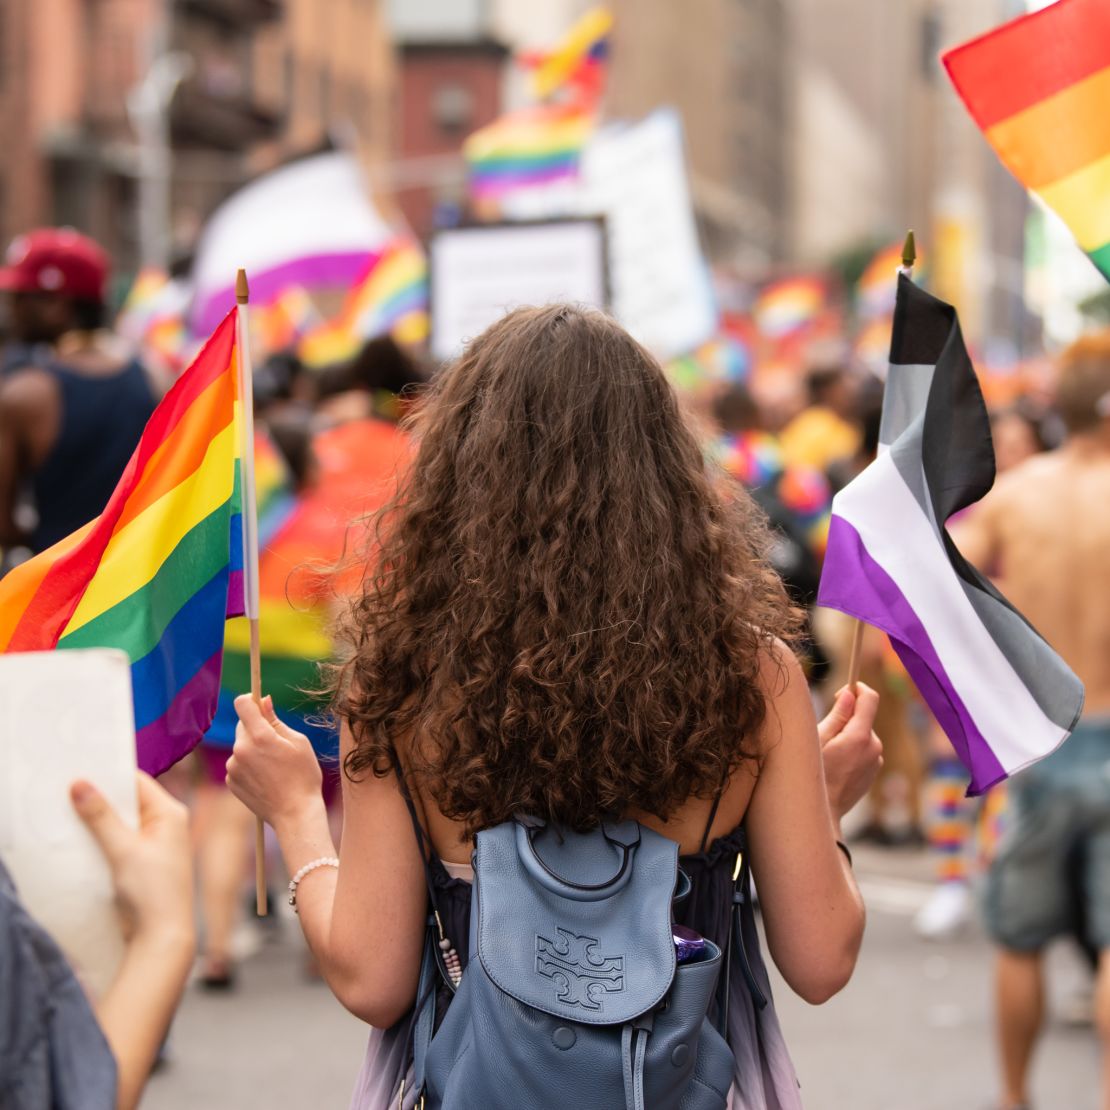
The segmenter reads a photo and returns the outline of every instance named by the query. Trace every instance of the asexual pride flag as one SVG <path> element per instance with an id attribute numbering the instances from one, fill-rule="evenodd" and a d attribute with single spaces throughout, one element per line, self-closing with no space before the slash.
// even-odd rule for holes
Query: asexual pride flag
<path id="1" fill-rule="evenodd" d="M 1005 598 L 959 554 L 943 525 L 954 514 L 981 499 L 994 483 L 995 467 L 987 410 L 961 336 L 955 309 L 924 292 L 905 276 L 900 276 L 878 459 L 835 497 L 818 604 L 845 612 L 885 631 L 914 682 L 971 774 L 970 794 L 977 794 L 1054 750 L 1069 735 L 1083 708 L 1083 687 L 1074 673 Z"/>

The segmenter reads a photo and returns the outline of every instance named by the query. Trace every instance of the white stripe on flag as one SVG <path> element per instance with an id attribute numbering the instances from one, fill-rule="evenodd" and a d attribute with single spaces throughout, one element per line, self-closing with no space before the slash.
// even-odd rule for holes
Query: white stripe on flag
<path id="1" fill-rule="evenodd" d="M 887 452 L 835 497 L 832 511 L 856 528 L 869 554 L 893 579 L 925 629 L 955 691 L 1005 770 L 1010 774 L 1054 750 L 1069 733 L 1047 718 L 977 615 L 962 588 L 931 523 L 897 469 L 893 457 Z"/>

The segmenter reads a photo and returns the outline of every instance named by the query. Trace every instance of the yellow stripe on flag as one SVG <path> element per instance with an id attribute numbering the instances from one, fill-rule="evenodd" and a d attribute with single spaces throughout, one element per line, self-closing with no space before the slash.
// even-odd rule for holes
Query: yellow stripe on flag
<path id="1" fill-rule="evenodd" d="M 222 430 L 211 442 L 200 466 L 191 474 L 113 536 L 89 585 L 65 631 L 72 633 L 148 583 L 184 536 L 196 525 L 229 499 L 234 487 L 237 429 L 234 421 Z"/>
<path id="2" fill-rule="evenodd" d="M 333 644 L 325 632 L 325 617 L 319 610 L 297 610 L 286 600 L 261 599 L 259 620 L 262 653 L 273 655 L 281 655 L 304 659 L 317 660 L 330 658 L 333 652 Z M 245 621 L 230 621 L 225 628 L 225 644 L 228 649 L 248 653 L 250 645 L 249 623 Z"/>
<path id="3" fill-rule="evenodd" d="M 1110 242 L 1110 152 L 1105 157 L 1070 176 L 1036 192 L 1040 198 L 1062 218 L 1085 251 L 1093 251 Z"/>
<path id="4" fill-rule="evenodd" d="M 987 129 L 986 136 L 1007 165 L 1026 187 L 1037 191 L 1073 174 L 1110 153 L 1110 66 L 1080 81 Z"/>

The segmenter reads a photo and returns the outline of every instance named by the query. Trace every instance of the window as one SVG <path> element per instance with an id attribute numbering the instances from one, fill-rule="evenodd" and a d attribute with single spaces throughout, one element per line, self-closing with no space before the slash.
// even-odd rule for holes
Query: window
<path id="1" fill-rule="evenodd" d="M 474 113 L 474 98 L 470 89 L 458 83 L 440 85 L 434 92 L 432 103 L 433 119 L 444 132 L 454 133 L 469 129 Z"/>

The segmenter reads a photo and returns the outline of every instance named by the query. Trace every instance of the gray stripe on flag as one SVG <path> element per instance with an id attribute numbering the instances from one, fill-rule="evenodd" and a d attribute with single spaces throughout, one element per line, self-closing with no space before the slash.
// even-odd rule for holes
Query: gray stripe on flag
<path id="1" fill-rule="evenodd" d="M 885 385 L 879 440 L 880 444 L 889 447 L 903 434 L 918 416 L 924 413 L 935 370 L 933 365 L 908 365 L 890 364 Z"/>
<path id="2" fill-rule="evenodd" d="M 1071 729 L 1075 724 L 1075 678 L 1066 663 L 1017 613 L 958 574 L 960 584 L 976 614 L 1046 717 L 1063 729 Z M 924 423 L 924 408 L 891 450 L 891 456 L 900 474 L 926 517 L 943 548 L 943 544 L 924 476 L 921 447 Z"/>

